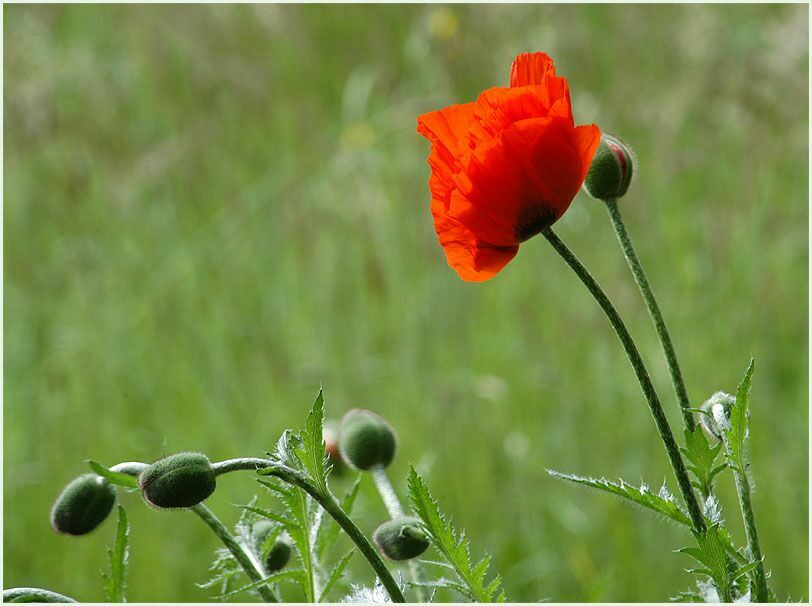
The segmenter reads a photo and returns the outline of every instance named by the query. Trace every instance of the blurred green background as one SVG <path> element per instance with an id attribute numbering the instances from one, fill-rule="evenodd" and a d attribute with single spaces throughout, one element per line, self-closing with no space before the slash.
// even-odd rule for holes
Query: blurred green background
<path id="1" fill-rule="evenodd" d="M 752 353 L 757 358 L 752 417 L 754 505 L 773 587 L 781 598 L 808 599 L 808 203 L 808 7 L 800 5 L 439 6 L 5 6 L 4 10 L 5 93 L 4 150 L 4 586 L 41 585 L 86 600 L 103 600 L 99 578 L 114 531 L 112 522 L 84 539 L 56 536 L 48 525 L 49 507 L 63 485 L 87 469 L 83 461 L 153 460 L 165 452 L 195 449 L 220 459 L 270 450 L 285 427 L 300 427 L 321 383 L 332 418 L 357 405 L 377 410 L 397 428 L 402 446 L 391 473 L 402 490 L 409 462 L 420 465 L 442 506 L 471 535 L 475 554 L 490 550 L 512 601 L 663 600 L 692 585 L 688 557 L 671 552 L 690 543 L 687 533 L 604 495 L 582 491 L 548 477 L 543 468 L 676 485 L 628 361 L 596 304 L 542 238 L 528 242 L 504 272 L 485 284 L 464 284 L 445 263 L 428 214 L 428 143 L 415 133 L 415 116 L 507 83 L 510 61 L 524 50 L 545 50 L 569 80 L 577 123 L 595 122 L 631 142 L 639 158 L 639 177 L 622 203 L 627 221 L 674 335 L 692 398 L 698 405 L 715 390 L 734 391 Z M 131 601 L 206 601 L 209 593 L 193 584 L 204 580 L 217 541 L 192 514 L 153 512 L 134 495 L 124 495 L 132 528 Z M 557 228 L 616 300 L 638 341 L 676 428 L 680 422 L 662 354 L 600 204 L 580 194 Z M 230 524 L 257 487 L 246 477 L 227 477 L 209 503 Z M 367 480 L 358 523 L 370 533 L 385 515 Z M 718 487 L 732 533 L 744 539 L 731 479 Z M 359 558 L 353 570 L 357 581 L 372 579 Z"/>

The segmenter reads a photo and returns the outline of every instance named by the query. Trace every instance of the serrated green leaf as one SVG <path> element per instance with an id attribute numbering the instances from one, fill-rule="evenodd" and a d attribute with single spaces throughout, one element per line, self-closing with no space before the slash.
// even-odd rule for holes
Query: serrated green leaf
<path id="1" fill-rule="evenodd" d="M 113 549 L 108 549 L 108 557 L 110 568 L 109 574 L 103 574 L 103 583 L 106 597 L 108 602 L 126 602 L 126 573 L 129 556 L 129 548 L 128 544 L 129 534 L 129 526 L 125 509 L 118 505 L 118 521 L 115 541 Z"/>
<path id="2" fill-rule="evenodd" d="M 289 518 L 286 517 L 273 511 L 262 508 L 243 505 L 238 506 L 243 510 L 252 512 L 262 517 L 278 523 L 286 527 L 295 527 L 297 523 Z"/>
<path id="3" fill-rule="evenodd" d="M 305 428 L 300 437 L 300 448 L 297 449 L 297 453 L 304 467 L 316 485 L 323 494 L 328 494 L 326 479 L 329 467 L 323 438 L 324 410 L 323 392 L 320 390 L 306 421 Z"/>
<path id="4" fill-rule="evenodd" d="M 725 436 L 732 461 L 743 474 L 747 470 L 746 453 L 746 445 L 749 429 L 749 410 L 751 383 L 754 370 L 754 360 L 752 357 L 744 377 L 738 387 L 735 404 L 730 408 L 730 427 L 723 432 Z"/>
<path id="5" fill-rule="evenodd" d="M 621 479 L 620 482 L 613 482 L 603 478 L 599 479 L 563 473 L 548 469 L 548 473 L 554 477 L 599 490 L 622 497 L 625 499 L 686 526 L 691 528 L 692 524 L 688 516 L 674 500 L 662 497 L 642 487 L 637 487 L 627 483 Z"/>
<path id="6" fill-rule="evenodd" d="M 138 489 L 138 481 L 136 477 L 131 475 L 112 471 L 94 460 L 91 459 L 86 461 L 93 472 L 107 479 L 110 483 L 124 487 Z"/>
<path id="7" fill-rule="evenodd" d="M 739 567 L 731 576 L 731 581 L 734 582 L 747 574 L 755 569 L 761 562 L 760 560 L 756 560 L 748 563 L 743 566 Z"/>
<path id="8" fill-rule="evenodd" d="M 679 550 L 680 552 L 690 556 L 698 562 L 703 567 L 689 570 L 692 573 L 704 575 L 709 577 L 719 593 L 720 598 L 724 601 L 731 601 L 731 582 L 728 572 L 728 559 L 724 539 L 717 523 L 708 527 L 705 531 L 700 533 L 695 531 L 693 533 L 697 541 L 697 547 L 687 547 Z"/>
<path id="9" fill-rule="evenodd" d="M 324 602 L 330 591 L 340 579 L 346 567 L 356 550 L 354 547 L 340 559 L 334 567 L 322 591 L 318 601 L 320 602 Z"/>
<path id="10" fill-rule="evenodd" d="M 238 588 L 219 595 L 218 597 L 222 599 L 229 598 L 244 592 L 253 590 L 262 586 L 270 584 L 274 584 L 284 580 L 297 580 L 297 577 L 303 575 L 304 571 L 297 569 L 275 573 L 255 582 L 244 585 Z"/>
<path id="11" fill-rule="evenodd" d="M 697 486 L 706 497 L 711 492 L 713 479 L 726 465 L 714 467 L 714 463 L 721 450 L 721 442 L 711 447 L 700 426 L 684 432 L 686 447 L 680 449 L 685 456 L 688 470 L 697 478 L 698 482 Z"/>
<path id="12" fill-rule="evenodd" d="M 498 582 L 491 582 L 488 586 L 484 585 L 489 559 L 485 557 L 472 569 L 468 542 L 464 532 L 458 533 L 441 512 L 437 503 L 423 480 L 412 466 L 408 481 L 409 498 L 413 510 L 422 521 L 435 546 L 454 569 L 462 582 L 461 586 L 463 595 L 476 602 L 487 602 L 500 601 L 504 594 Z"/>

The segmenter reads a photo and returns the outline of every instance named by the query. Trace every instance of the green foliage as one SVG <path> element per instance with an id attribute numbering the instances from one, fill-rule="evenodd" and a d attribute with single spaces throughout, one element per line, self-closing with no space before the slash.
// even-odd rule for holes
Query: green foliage
<path id="1" fill-rule="evenodd" d="M 554 477 L 623 497 L 624 499 L 676 522 L 690 527 L 692 524 L 687 514 L 678 504 L 671 493 L 663 486 L 659 494 L 652 493 L 646 484 L 639 487 L 626 483 L 622 478 L 619 482 L 613 482 L 603 478 L 599 479 L 563 473 L 547 469 L 548 473 Z"/>
<path id="2" fill-rule="evenodd" d="M 722 602 L 731 602 L 735 599 L 741 598 L 746 586 L 738 582 L 759 565 L 758 561 L 745 562 L 741 564 L 730 560 L 728 547 L 729 539 L 725 530 L 718 524 L 712 524 L 703 534 L 692 530 L 697 542 L 697 547 L 686 547 L 678 551 L 690 556 L 699 563 L 700 567 L 691 569 L 687 572 L 708 577 L 713 584 Z"/>
<path id="3" fill-rule="evenodd" d="M 324 408 L 323 391 L 320 389 L 315 401 L 308 415 L 305 428 L 300 437 L 300 447 L 297 451 L 298 457 L 311 478 L 322 494 L 329 494 L 327 483 L 327 477 L 330 471 L 330 465 L 325 450 L 325 446 L 323 438 L 324 416 Z"/>
<path id="4" fill-rule="evenodd" d="M 123 507 L 119 505 L 117 530 L 113 549 L 108 549 L 109 572 L 102 574 L 105 593 L 108 602 L 126 602 L 126 576 L 129 559 L 129 525 L 126 513 Z"/>
<path id="5" fill-rule="evenodd" d="M 137 489 L 138 487 L 138 481 L 136 476 L 112 471 L 108 468 L 93 460 L 87 460 L 88 465 L 96 474 L 101 476 L 108 480 L 112 484 L 118 485 L 126 488 Z"/>
<path id="6" fill-rule="evenodd" d="M 693 474 L 696 480 L 693 484 L 702 494 L 706 498 L 711 494 L 713 482 L 716 476 L 725 469 L 726 463 L 714 464 L 722 448 L 721 441 L 711 447 L 700 426 L 696 426 L 693 431 L 686 429 L 684 433 L 686 446 L 680 449 L 685 457 L 688 470 Z"/>
<path id="7" fill-rule="evenodd" d="M 749 430 L 749 409 L 751 385 L 755 362 L 752 358 L 744 377 L 738 387 L 735 404 L 731 408 L 730 412 L 729 425 L 722 428 L 726 443 L 728 447 L 728 460 L 735 470 L 741 473 L 747 473 L 748 469 L 747 452 L 747 441 Z"/>
<path id="8" fill-rule="evenodd" d="M 449 563 L 461 582 L 442 580 L 427 583 L 431 587 L 443 587 L 453 589 L 474 602 L 505 602 L 505 594 L 501 587 L 501 578 L 498 574 L 492 581 L 486 584 L 486 577 L 491 557 L 486 556 L 472 566 L 469 548 L 469 542 L 464 532 L 457 532 L 440 510 L 439 506 L 421 477 L 412 466 L 408 480 L 409 499 L 413 510 L 422 521 L 435 546 Z"/>

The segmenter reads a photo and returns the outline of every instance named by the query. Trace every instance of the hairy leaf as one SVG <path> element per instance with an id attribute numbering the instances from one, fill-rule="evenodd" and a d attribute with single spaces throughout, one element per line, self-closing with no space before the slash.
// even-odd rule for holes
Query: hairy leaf
<path id="1" fill-rule="evenodd" d="M 297 449 L 297 454 L 301 462 L 315 484 L 323 494 L 328 494 L 326 479 L 330 469 L 327 458 L 323 436 L 324 414 L 324 405 L 322 389 L 320 390 L 306 421 L 305 428 L 300 437 L 300 445 Z"/>
<path id="2" fill-rule="evenodd" d="M 118 506 L 118 521 L 115 541 L 113 549 L 108 549 L 108 555 L 110 571 L 102 574 L 105 593 L 108 602 L 126 602 L 126 573 L 129 557 L 129 526 L 126 513 L 123 507 Z"/>
<path id="3" fill-rule="evenodd" d="M 692 527 L 690 519 L 669 493 L 661 491 L 661 494 L 654 494 L 644 485 L 638 488 L 627 483 L 622 479 L 618 482 L 613 482 L 603 478 L 599 479 L 563 473 L 548 469 L 548 473 L 554 477 L 607 492 L 616 495 L 686 526 Z"/>
<path id="4" fill-rule="evenodd" d="M 318 600 L 320 602 L 325 602 L 330 591 L 341 578 L 346 567 L 356 550 L 354 547 L 342 557 L 333 568 L 333 569 L 324 587 Z"/>
<path id="5" fill-rule="evenodd" d="M 708 441 L 700 427 L 697 427 L 692 431 L 686 429 L 684 433 L 685 437 L 686 447 L 680 449 L 686 458 L 688 470 L 697 478 L 696 487 L 706 496 L 711 493 L 713 479 L 727 466 L 714 464 L 722 448 L 721 442 L 713 446 L 709 445 Z"/>
<path id="6" fill-rule="evenodd" d="M 735 405 L 731 406 L 729 428 L 724 429 L 724 435 L 727 443 L 732 464 L 736 466 L 740 472 L 745 473 L 747 469 L 746 450 L 749 427 L 749 409 L 751 382 L 754 370 L 754 359 L 751 358 L 750 363 L 743 379 L 738 386 Z"/>
<path id="7" fill-rule="evenodd" d="M 458 533 L 441 512 L 437 503 L 422 478 L 412 466 L 408 480 L 409 496 L 412 509 L 422 521 L 435 546 L 449 562 L 462 582 L 460 588 L 463 595 L 475 602 L 503 602 L 505 598 L 498 575 L 489 585 L 484 584 L 490 560 L 487 556 L 472 566 L 470 557 L 469 544 L 464 532 Z"/>
<path id="8" fill-rule="evenodd" d="M 707 528 L 705 532 L 692 531 L 697 541 L 697 547 L 687 547 L 678 551 L 690 556 L 702 566 L 688 571 L 690 572 L 706 576 L 710 578 L 717 590 L 721 599 L 725 601 L 731 601 L 731 579 L 729 575 L 729 560 L 719 525 L 712 525 Z"/>

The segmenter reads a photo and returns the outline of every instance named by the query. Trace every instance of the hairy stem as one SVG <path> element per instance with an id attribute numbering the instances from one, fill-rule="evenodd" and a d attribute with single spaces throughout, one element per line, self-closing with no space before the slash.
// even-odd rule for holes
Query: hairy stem
<path id="1" fill-rule="evenodd" d="M 3 590 L 2 599 L 3 602 L 16 602 L 20 603 L 25 602 L 52 603 L 75 603 L 76 600 L 61 594 L 45 589 L 29 587 L 20 587 Z"/>
<path id="2" fill-rule="evenodd" d="M 241 566 L 246 574 L 252 582 L 257 582 L 265 578 L 264 573 L 259 569 L 251 558 L 230 532 L 208 507 L 201 503 L 189 508 L 207 524 L 231 553 Z M 126 462 L 115 465 L 109 469 L 114 472 L 137 476 L 149 466 L 145 463 L 135 462 Z M 276 596 L 270 587 L 261 585 L 256 588 L 264 602 L 277 602 Z"/>
<path id="3" fill-rule="evenodd" d="M 395 519 L 404 516 L 404 511 L 396 492 L 383 466 L 378 464 L 373 466 L 370 470 L 378 492 L 388 512 L 391 519 Z M 418 602 L 426 602 L 426 597 L 425 593 L 421 584 L 421 573 L 418 565 L 412 558 L 408 562 L 409 573 L 414 587 Z"/>
<path id="4" fill-rule="evenodd" d="M 706 528 L 705 522 L 694 492 L 683 460 L 669 424 L 641 356 L 625 324 L 609 298 L 589 272 L 576 256 L 549 227 L 541 232 L 587 288 L 602 309 L 612 325 L 629 359 L 645 397 L 675 474 L 694 527 L 699 532 L 704 532 Z"/>
<path id="5" fill-rule="evenodd" d="M 264 573 L 256 567 L 254 563 L 244 549 L 224 525 L 206 505 L 200 503 L 190 508 L 197 515 L 210 527 L 239 563 L 252 582 L 257 582 L 265 578 Z M 277 600 L 270 587 L 266 585 L 258 585 L 256 590 L 265 602 L 276 602 Z"/>
<path id="6" fill-rule="evenodd" d="M 673 343 L 656 298 L 626 228 L 616 200 L 607 200 L 605 203 L 618 240 L 620 244 L 629 267 L 641 293 L 650 316 L 653 322 L 670 371 L 673 387 L 679 403 L 686 428 L 692 432 L 695 427 L 695 421 L 690 410 L 691 406 L 684 379 L 677 358 Z"/>
<path id="7" fill-rule="evenodd" d="M 322 492 L 299 472 L 284 465 L 269 460 L 254 458 L 239 458 L 212 464 L 216 474 L 240 470 L 267 470 L 266 474 L 275 476 L 286 482 L 303 490 L 313 497 L 347 534 L 377 575 L 393 602 L 402 603 L 406 601 L 400 588 L 377 551 L 363 533 L 342 509 L 332 494 Z"/>

